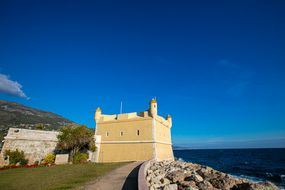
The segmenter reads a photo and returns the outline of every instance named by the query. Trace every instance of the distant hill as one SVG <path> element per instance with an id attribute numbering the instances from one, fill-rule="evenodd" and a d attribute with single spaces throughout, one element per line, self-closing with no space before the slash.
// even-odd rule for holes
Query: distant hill
<path id="1" fill-rule="evenodd" d="M 174 144 L 173 149 L 174 150 L 191 150 L 192 148 L 184 146 L 175 146 Z"/>
<path id="2" fill-rule="evenodd" d="M 29 107 L 23 105 L 18 103 L 5 101 L 0 99 L 0 150 L 3 138 L 7 133 L 9 128 L 11 127 L 31 129 L 57 130 L 59 127 L 69 125 L 75 123 L 59 115 L 49 112 Z"/>

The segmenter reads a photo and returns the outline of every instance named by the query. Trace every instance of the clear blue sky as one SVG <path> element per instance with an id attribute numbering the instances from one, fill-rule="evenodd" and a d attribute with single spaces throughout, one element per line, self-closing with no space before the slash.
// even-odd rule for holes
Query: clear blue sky
<path id="1" fill-rule="evenodd" d="M 280 0 L 234 1 L 135 1 L 65 1 L 2 1 L 0 3 L 0 73 L 1 99 L 18 102 L 30 106 L 54 112 L 79 123 L 94 127 L 93 114 L 97 106 L 102 107 L 104 114 L 118 113 L 121 99 L 124 105 L 123 112 L 141 111 L 147 109 L 149 100 L 157 96 L 160 115 L 172 114 L 174 124 L 172 129 L 173 143 L 180 146 L 188 146 L 194 148 L 241 147 L 285 147 L 285 1 Z"/>

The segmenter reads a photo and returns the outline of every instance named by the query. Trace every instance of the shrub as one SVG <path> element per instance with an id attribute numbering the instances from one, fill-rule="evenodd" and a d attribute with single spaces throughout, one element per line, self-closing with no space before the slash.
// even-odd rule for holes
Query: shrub
<path id="1" fill-rule="evenodd" d="M 35 129 L 40 130 L 44 130 L 45 128 L 44 124 L 40 123 L 36 124 L 35 125 Z"/>
<path id="2" fill-rule="evenodd" d="M 34 162 L 34 165 L 39 165 L 39 161 L 38 160 Z"/>
<path id="3" fill-rule="evenodd" d="M 25 158 L 24 152 L 23 151 L 19 151 L 17 148 L 16 151 L 6 150 L 4 156 L 9 156 L 9 164 L 12 165 L 16 165 L 18 162 L 20 165 L 24 165 L 28 163 L 28 160 L 26 159 Z"/>
<path id="4" fill-rule="evenodd" d="M 88 154 L 84 153 L 77 152 L 74 156 L 73 161 L 73 163 L 76 163 L 74 164 L 79 163 L 86 163 L 88 158 Z"/>
<path id="5" fill-rule="evenodd" d="M 28 164 L 28 160 L 26 159 L 21 159 L 23 160 L 19 160 L 21 161 L 19 162 L 21 166 L 23 166 L 27 164 Z"/>
<path id="6" fill-rule="evenodd" d="M 53 164 L 55 161 L 56 156 L 54 154 L 50 153 L 46 155 L 44 159 L 45 162 L 51 164 Z"/>

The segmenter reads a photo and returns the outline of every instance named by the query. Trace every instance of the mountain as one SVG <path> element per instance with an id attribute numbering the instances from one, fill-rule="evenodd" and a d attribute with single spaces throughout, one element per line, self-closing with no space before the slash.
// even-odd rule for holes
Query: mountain
<path id="1" fill-rule="evenodd" d="M 50 112 L 28 107 L 18 103 L 5 101 L 0 99 L 0 145 L 3 139 L 3 138 L 7 133 L 9 128 L 11 127 L 31 129 L 55 130 L 59 129 L 59 127 L 68 125 L 73 124 L 77 124 L 59 115 Z M 0 147 L 1 150 L 1 144 Z"/>

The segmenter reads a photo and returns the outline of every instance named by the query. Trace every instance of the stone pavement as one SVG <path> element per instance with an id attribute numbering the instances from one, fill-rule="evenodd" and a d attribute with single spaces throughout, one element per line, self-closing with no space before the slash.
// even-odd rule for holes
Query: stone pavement
<path id="1" fill-rule="evenodd" d="M 87 190 L 137 190 L 138 188 L 138 181 L 137 183 L 139 167 L 143 163 L 141 162 L 133 162 L 131 163 L 123 166 L 112 171 L 101 177 L 93 182 L 89 183 L 82 188 L 82 189 Z"/>

